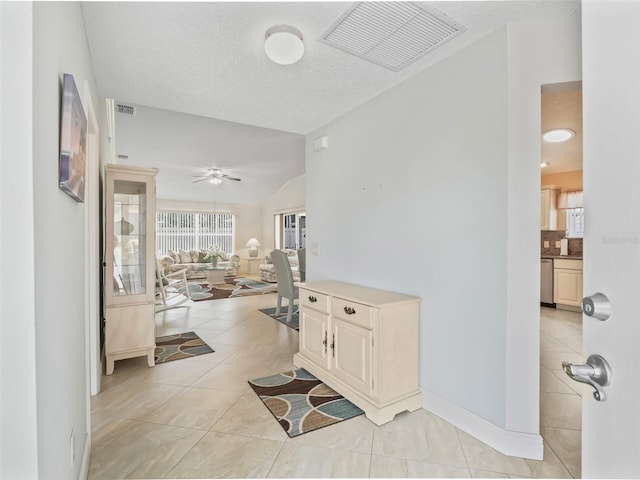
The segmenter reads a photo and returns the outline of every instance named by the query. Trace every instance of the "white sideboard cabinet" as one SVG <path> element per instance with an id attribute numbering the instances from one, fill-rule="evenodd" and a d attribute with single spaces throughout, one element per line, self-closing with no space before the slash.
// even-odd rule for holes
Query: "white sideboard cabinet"
<path id="1" fill-rule="evenodd" d="M 155 340 L 154 306 L 155 302 L 155 179 L 158 169 L 152 169 L 110 164 L 106 166 L 105 203 L 104 303 L 106 375 L 113 374 L 115 360 L 143 356 L 147 356 L 149 367 L 154 366 Z"/>
<path id="2" fill-rule="evenodd" d="M 396 414 L 406 410 L 413 411 L 422 406 L 422 397 L 418 385 L 418 354 L 419 312 L 420 298 L 336 281 L 320 281 L 299 284 L 300 319 L 299 352 L 294 355 L 294 364 L 307 370 L 363 410 L 368 418 L 378 425 L 391 421 Z"/>

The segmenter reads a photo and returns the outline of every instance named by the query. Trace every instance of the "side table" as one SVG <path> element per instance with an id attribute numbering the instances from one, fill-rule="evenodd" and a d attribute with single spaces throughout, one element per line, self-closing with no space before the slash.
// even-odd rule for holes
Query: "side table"
<path id="1" fill-rule="evenodd" d="M 203 269 L 206 271 L 208 286 L 211 287 L 215 284 L 220 283 L 225 283 L 225 279 L 226 267 L 216 267 L 210 266 Z"/>
<path id="2" fill-rule="evenodd" d="M 246 259 L 247 263 L 247 273 L 251 275 L 257 275 L 259 272 L 259 267 L 260 263 L 264 260 L 262 258 L 252 257 L 253 258 L 248 258 Z"/>

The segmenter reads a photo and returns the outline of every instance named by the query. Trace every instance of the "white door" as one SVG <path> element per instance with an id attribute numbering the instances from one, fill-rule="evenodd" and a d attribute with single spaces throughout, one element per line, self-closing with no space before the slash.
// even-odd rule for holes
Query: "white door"
<path id="1" fill-rule="evenodd" d="M 585 351 L 589 354 L 601 354 L 612 368 L 611 384 L 604 388 L 607 399 L 598 403 L 590 394 L 583 397 L 582 450 L 582 475 L 586 478 L 640 478 L 640 132 L 640 8 L 640 1 L 586 1 L 582 3 L 583 65 L 584 171 L 585 238 L 584 243 L 584 295 L 602 292 L 611 300 L 611 317 L 603 322 L 583 315 Z"/>

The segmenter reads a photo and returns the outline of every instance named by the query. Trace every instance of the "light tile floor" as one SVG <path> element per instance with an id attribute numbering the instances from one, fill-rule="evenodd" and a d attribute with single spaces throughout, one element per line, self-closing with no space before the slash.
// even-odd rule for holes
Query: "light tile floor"
<path id="1" fill-rule="evenodd" d="M 581 318 L 579 314 L 542 308 L 541 315 L 541 431 L 544 437 L 544 462 L 505 456 L 425 410 L 401 414 L 391 423 L 378 427 L 362 416 L 290 440 L 248 385 L 247 380 L 292 369 L 292 357 L 298 348 L 298 333 L 257 311 L 275 304 L 274 294 L 188 303 L 186 308 L 168 310 L 156 316 L 157 336 L 193 330 L 212 346 L 214 353 L 147 368 L 145 358 L 117 361 L 113 376 L 103 376 L 102 392 L 92 399 L 92 450 L 89 479 L 156 478 L 245 478 L 412 477 L 433 478 L 496 477 L 572 478 L 580 476 L 580 388 L 566 377 L 559 366 L 562 360 L 581 360 Z"/>

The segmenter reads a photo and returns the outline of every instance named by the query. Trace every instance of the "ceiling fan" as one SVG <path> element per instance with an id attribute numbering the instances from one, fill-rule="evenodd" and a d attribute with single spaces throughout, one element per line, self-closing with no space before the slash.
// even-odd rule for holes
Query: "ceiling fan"
<path id="1" fill-rule="evenodd" d="M 241 179 L 236 177 L 232 177 L 228 175 L 223 173 L 220 169 L 214 168 L 209 168 L 206 175 L 195 176 L 196 180 L 191 183 L 196 183 L 204 181 L 209 181 L 209 183 L 216 185 L 220 185 L 224 180 L 241 181 Z"/>

